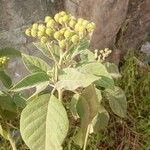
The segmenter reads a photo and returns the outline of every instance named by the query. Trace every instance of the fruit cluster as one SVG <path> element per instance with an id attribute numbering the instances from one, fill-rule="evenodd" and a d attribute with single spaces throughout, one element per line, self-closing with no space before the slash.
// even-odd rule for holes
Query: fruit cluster
<path id="1" fill-rule="evenodd" d="M 97 50 L 96 48 L 95 53 L 95 59 L 102 62 L 107 58 L 112 51 L 113 50 L 111 50 L 107 48 L 103 49 L 105 50 Z"/>
<path id="2" fill-rule="evenodd" d="M 0 68 L 2 68 L 6 66 L 9 60 L 9 58 L 5 56 L 1 57 L 0 58 Z"/>
<path id="3" fill-rule="evenodd" d="M 94 30 L 96 26 L 95 27 L 95 23 L 91 22 L 88 21 L 81 18 L 77 19 L 73 16 L 63 11 L 59 13 L 57 13 L 52 19 L 50 16 L 46 16 L 45 19 L 44 23 L 35 23 L 29 28 L 25 31 L 26 35 L 29 36 L 36 38 L 38 38 L 41 42 L 41 43 L 45 44 L 54 40 L 57 41 L 60 47 L 60 48 L 64 49 L 68 46 L 72 44 L 76 44 L 80 42 L 80 40 L 91 35 L 91 34 Z"/>

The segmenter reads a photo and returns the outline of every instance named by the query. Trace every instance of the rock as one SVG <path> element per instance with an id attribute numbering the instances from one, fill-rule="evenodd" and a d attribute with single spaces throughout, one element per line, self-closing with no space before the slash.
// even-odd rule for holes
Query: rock
<path id="1" fill-rule="evenodd" d="M 101 48 L 110 47 L 114 45 L 116 38 L 116 36 L 122 24 L 125 20 L 128 8 L 128 1 L 130 0 L 79 0 L 74 1 L 66 0 L 65 3 L 65 7 L 68 11 L 73 13 L 75 16 L 80 17 L 87 19 L 96 23 L 97 28 L 93 36 L 92 42 L 93 48 Z"/>

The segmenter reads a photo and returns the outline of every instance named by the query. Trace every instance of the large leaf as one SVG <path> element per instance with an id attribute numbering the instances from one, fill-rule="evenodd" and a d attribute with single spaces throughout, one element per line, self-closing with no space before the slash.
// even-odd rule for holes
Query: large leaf
<path id="1" fill-rule="evenodd" d="M 108 72 L 106 68 L 102 63 L 98 62 L 91 62 L 93 63 L 88 63 L 84 64 L 84 63 L 80 66 L 78 68 L 80 72 L 81 70 L 81 72 L 97 76 L 102 77 L 97 81 L 94 83 L 98 86 L 101 86 L 106 88 L 109 87 L 114 86 L 114 82 L 111 76 Z"/>
<path id="2" fill-rule="evenodd" d="M 26 104 L 26 100 L 19 94 L 18 93 L 14 95 L 13 96 L 13 101 L 16 105 L 17 107 L 21 108 L 25 108 Z"/>
<path id="3" fill-rule="evenodd" d="M 59 76 L 59 80 L 61 80 L 56 83 L 56 87 L 57 89 L 61 88 L 60 89 L 64 88 L 64 89 L 73 91 L 79 87 L 86 87 L 88 86 L 95 81 L 101 78 L 102 77 L 95 76 L 91 74 L 83 73 L 73 68 L 66 68 L 68 69 L 64 69 L 62 74 Z"/>
<path id="4" fill-rule="evenodd" d="M 20 91 L 25 89 L 34 88 L 32 87 L 37 87 L 39 85 L 40 87 L 42 83 L 45 84 L 45 83 L 49 83 L 49 78 L 47 74 L 43 72 L 37 72 L 39 73 L 35 73 L 31 75 L 29 75 L 21 80 L 20 82 L 13 86 L 11 90 L 14 91 Z"/>
<path id="5" fill-rule="evenodd" d="M 99 130 L 106 128 L 104 127 L 107 127 L 109 120 L 109 114 L 108 113 L 102 105 L 100 105 L 99 108 L 99 110 L 97 114 L 92 121 L 91 126 L 92 124 L 93 130 L 96 134 Z"/>
<path id="6" fill-rule="evenodd" d="M 85 143 L 84 142 L 85 138 L 88 128 L 92 121 L 95 116 L 97 115 L 98 111 L 99 103 L 98 96 L 97 96 L 95 87 L 92 85 L 91 85 L 86 88 L 85 89 L 80 96 L 80 97 L 76 95 L 72 100 L 75 101 L 74 99 L 76 98 L 76 104 L 75 107 L 74 108 L 70 110 L 74 113 L 75 112 L 77 113 L 74 114 L 78 114 L 78 115 L 81 119 L 81 128 L 75 137 L 75 141 L 73 142 L 76 142 L 76 144 L 81 145 L 81 143 Z M 82 142 L 81 141 L 80 139 L 79 141 L 80 143 L 77 143 L 77 141 L 77 137 L 81 139 L 81 137 L 78 136 L 82 136 Z M 76 107 L 76 111 L 75 110 L 75 108 Z M 80 133 L 81 132 L 83 133 Z"/>
<path id="7" fill-rule="evenodd" d="M 10 88 L 12 84 L 12 80 L 11 79 L 4 71 L 0 71 L 0 80 L 6 88 Z"/>
<path id="8" fill-rule="evenodd" d="M 49 94 L 45 94 L 38 97 L 31 101 L 23 111 L 21 115 L 20 128 L 23 139 L 27 145 L 31 150 L 38 150 L 36 149 L 43 150 L 61 150 L 61 145 L 68 132 L 68 128 L 69 124 L 66 111 L 61 102 L 54 96 L 50 96 Z"/>
<path id="9" fill-rule="evenodd" d="M 118 66 L 112 63 L 107 62 L 105 63 L 104 64 L 107 69 L 107 70 L 113 78 L 117 78 L 121 77 L 121 74 L 119 72 Z"/>
<path id="10" fill-rule="evenodd" d="M 21 57 L 21 55 L 20 51 L 17 50 L 13 48 L 5 47 L 7 48 L 1 48 L 0 51 L 0 57 L 4 56 L 13 57 Z"/>
<path id="11" fill-rule="evenodd" d="M 25 65 L 30 72 L 40 72 L 45 71 L 43 72 L 47 73 L 47 71 L 51 70 L 50 66 L 44 61 L 41 59 L 37 57 L 24 54 L 22 54 L 22 58 Z"/>
<path id="12" fill-rule="evenodd" d="M 17 108 L 13 100 L 13 97 L 10 96 L 5 94 L 1 94 L 3 95 L 0 95 L 0 106 L 3 110 L 7 110 L 12 112 L 16 112 L 17 110 Z"/>
<path id="13" fill-rule="evenodd" d="M 114 89 L 107 89 L 105 90 L 106 96 L 106 97 L 109 101 L 110 106 L 113 112 L 117 115 L 121 117 L 125 117 L 127 112 L 127 104 L 126 97 L 124 92 L 121 88 L 117 87 L 114 87 Z"/>

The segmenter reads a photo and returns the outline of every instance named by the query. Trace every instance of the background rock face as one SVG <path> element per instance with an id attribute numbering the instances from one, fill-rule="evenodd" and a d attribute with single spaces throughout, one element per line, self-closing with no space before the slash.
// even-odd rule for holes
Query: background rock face
<path id="1" fill-rule="evenodd" d="M 73 12 L 76 16 L 85 18 L 86 19 L 90 20 L 96 23 L 97 27 L 93 37 L 92 43 L 94 48 L 103 48 L 111 46 L 115 43 L 116 35 L 118 32 L 124 21 L 125 20 L 128 8 L 128 0 L 81 0 L 77 2 L 79 3 L 73 3 L 72 1 L 68 0 L 66 0 L 65 6 L 67 10 Z"/>

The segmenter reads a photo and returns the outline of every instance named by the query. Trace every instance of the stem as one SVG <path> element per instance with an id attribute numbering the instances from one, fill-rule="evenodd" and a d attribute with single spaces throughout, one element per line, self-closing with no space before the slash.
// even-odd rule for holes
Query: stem
<path id="1" fill-rule="evenodd" d="M 8 139 L 11 145 L 13 150 L 17 150 L 15 142 L 12 138 L 10 134 L 10 131 L 8 134 Z"/>
<path id="2" fill-rule="evenodd" d="M 62 93 L 63 95 L 62 89 L 59 89 L 58 92 L 58 97 L 61 102 L 62 100 Z"/>
<path id="3" fill-rule="evenodd" d="M 88 125 L 85 138 L 83 149 L 84 150 L 86 150 L 87 141 L 89 133 L 90 125 Z"/>

